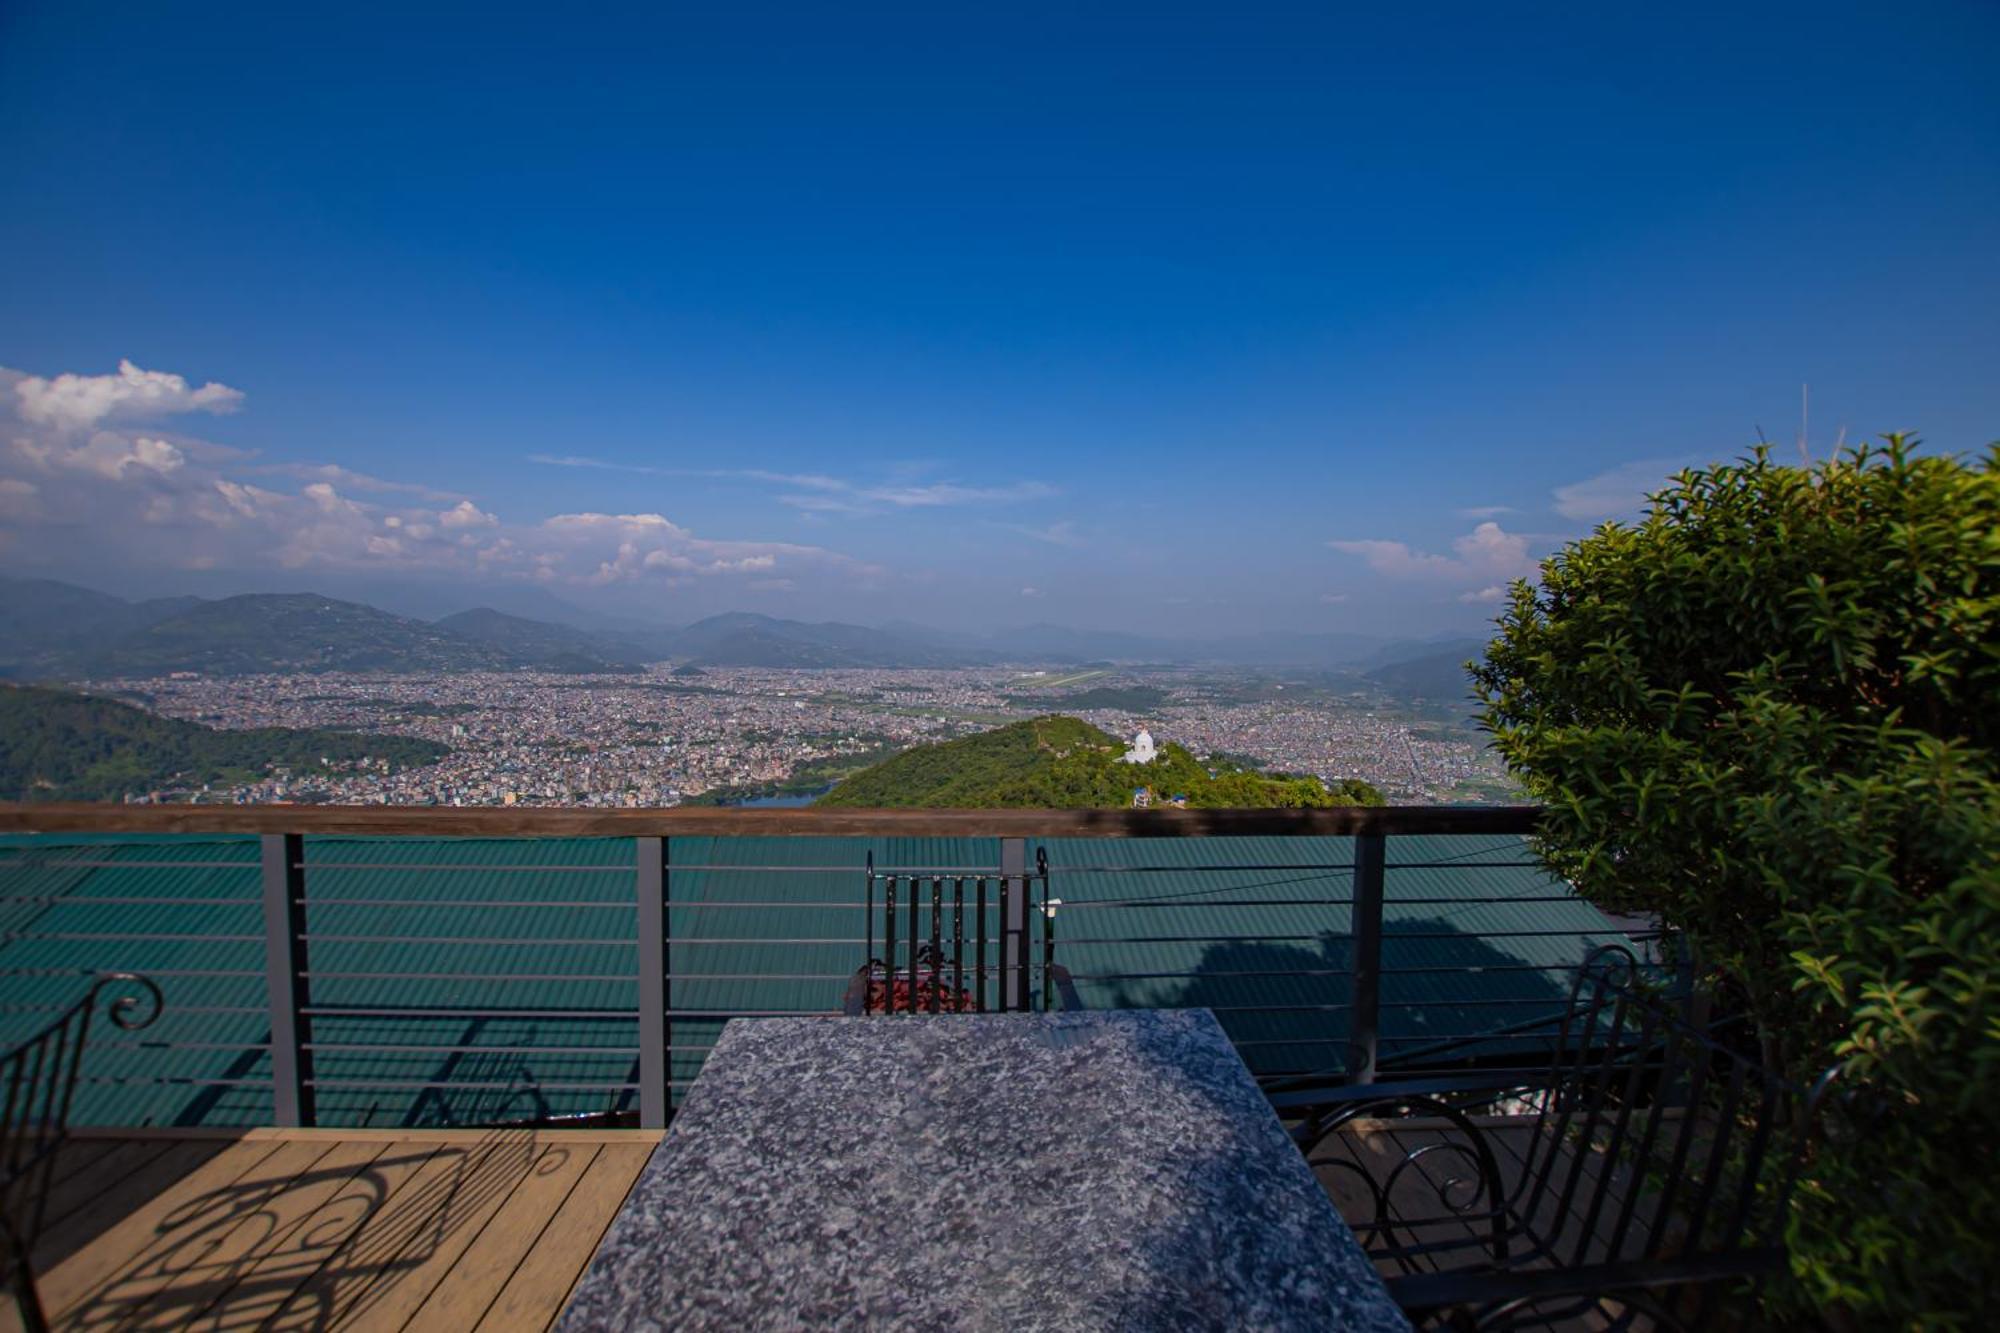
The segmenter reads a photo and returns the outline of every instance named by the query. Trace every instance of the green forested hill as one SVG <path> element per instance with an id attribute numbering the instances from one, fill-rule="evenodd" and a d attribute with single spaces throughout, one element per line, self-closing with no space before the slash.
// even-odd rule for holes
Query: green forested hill
<path id="1" fill-rule="evenodd" d="M 162 717 L 114 700 L 44 688 L 0 687 L 0 800 L 113 800 L 163 786 L 250 781 L 265 775 L 274 764 L 302 772 L 320 768 L 322 759 L 346 765 L 364 757 L 387 761 L 392 769 L 434 762 L 449 748 L 424 739 L 380 734 L 274 728 L 215 730 L 184 721 Z"/>
<path id="2" fill-rule="evenodd" d="M 272 672 L 384 672 L 510 670 L 526 664 L 502 648 L 369 606 L 311 594 L 248 594 L 198 604 L 81 656 L 74 674 L 99 678 L 149 676 L 187 669 L 215 676 Z"/>
<path id="3" fill-rule="evenodd" d="M 822 806 L 949 808 L 1110 808 L 1130 805 L 1135 787 L 1151 787 L 1156 803 L 1184 793 L 1191 808 L 1301 807 L 1383 803 L 1380 793 L 1365 782 L 1349 781 L 1330 789 L 1317 778 L 1259 773 L 1227 763 L 1204 765 L 1182 746 L 1167 742 L 1152 763 L 1141 765 L 1121 763 L 1125 742 L 1072 717 L 1046 716 L 958 740 L 909 750 L 842 782 L 816 803 Z"/>
<path id="4" fill-rule="evenodd" d="M 1469 660 L 1483 656 L 1484 645 L 1473 642 L 1379 667 L 1367 673 L 1368 678 L 1395 695 L 1445 704 L 1464 704 L 1469 708 L 1473 702 L 1471 680 L 1468 670 Z"/>

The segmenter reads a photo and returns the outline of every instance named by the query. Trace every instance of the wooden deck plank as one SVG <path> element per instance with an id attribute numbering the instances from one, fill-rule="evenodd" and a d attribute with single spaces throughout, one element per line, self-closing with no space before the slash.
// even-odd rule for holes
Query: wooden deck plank
<path id="1" fill-rule="evenodd" d="M 256 1303 L 260 1322 L 268 1324 L 283 1315 L 296 1327 L 330 1328 L 332 1309 L 384 1276 L 394 1258 L 394 1247 L 382 1244 L 384 1217 L 398 1193 L 441 1152 L 439 1145 L 426 1142 L 390 1146 L 307 1223 L 306 1245 L 299 1257 L 297 1280 L 273 1304 Z M 233 1308 L 217 1318 L 220 1327 L 248 1326 Z"/>
<path id="2" fill-rule="evenodd" d="M 222 1146 L 222 1151 L 175 1181 L 71 1251 L 65 1258 L 41 1268 L 38 1285 L 46 1311 L 59 1320 L 72 1316 L 83 1322 L 77 1308 L 119 1280 L 119 1275 L 151 1261 L 157 1247 L 172 1246 L 171 1233 L 205 1213 L 201 1202 L 216 1191 L 224 1190 L 277 1151 L 279 1144 L 252 1147 Z M 48 1237 L 57 1247 L 67 1243 L 59 1237 Z"/>
<path id="3" fill-rule="evenodd" d="M 173 1145 L 109 1184 L 86 1206 L 75 1209 L 58 1221 L 44 1226 L 35 1242 L 33 1254 L 38 1273 L 54 1269 L 75 1252 L 95 1243 L 98 1236 L 134 1212 L 143 1209 L 164 1191 L 220 1154 L 227 1145 L 221 1143 Z"/>
<path id="4" fill-rule="evenodd" d="M 1378 1240 L 1370 1231 L 1377 1209 L 1375 1195 L 1369 1184 L 1368 1163 L 1356 1149 L 1354 1132 L 1344 1129 L 1326 1135 L 1307 1147 L 1308 1164 L 1340 1214 L 1366 1248 L 1377 1244 Z"/>
<path id="5" fill-rule="evenodd" d="M 58 1185 L 84 1166 L 113 1150 L 117 1145 L 117 1141 L 79 1138 L 72 1136 L 65 1141 L 58 1151 L 51 1178 L 52 1185 Z"/>
<path id="6" fill-rule="evenodd" d="M 294 1129 L 264 1127 L 241 1132 L 246 1139 L 280 1139 L 289 1142 L 319 1140 L 346 1142 L 375 1141 L 413 1144 L 418 1143 L 453 1144 L 464 1146 L 484 1146 L 492 1143 L 498 1133 L 525 1133 L 529 1131 L 501 1131 L 493 1129 L 429 1128 L 330 1128 Z M 565 1129 L 543 1132 L 543 1141 L 553 1143 L 634 1143 L 657 1144 L 664 1133 L 662 1129 Z"/>
<path id="7" fill-rule="evenodd" d="M 545 1329 L 558 1315 L 653 1149 L 644 1145 L 605 1145 L 476 1326 L 483 1333 L 507 1333 Z"/>
<path id="8" fill-rule="evenodd" d="M 68 1325 L 91 1328 L 111 1327 L 149 1303 L 154 1295 L 184 1273 L 199 1266 L 207 1253 L 220 1243 L 247 1217 L 252 1216 L 280 1195 L 326 1151 L 327 1145 L 283 1145 L 275 1152 L 226 1185 L 207 1191 L 164 1218 L 158 1235 L 139 1257 L 115 1255 L 102 1246 L 91 1246 L 85 1254 L 101 1256 L 110 1271 L 64 1319 Z"/>
<path id="9" fill-rule="evenodd" d="M 102 1141 L 76 1170 L 106 1183 L 94 1204 L 78 1203 L 65 1223 L 44 1233 L 45 1252 L 68 1251 L 42 1267 L 38 1287 L 57 1329 L 408 1328 L 544 1328 L 560 1309 L 660 1137 L 657 1132 L 618 1135 L 484 1131 L 472 1142 L 431 1142 L 426 1134 L 339 1139 L 271 1135 Z M 0 1303 L 0 1333 L 20 1328 L 11 1302 Z M 132 1169 L 115 1180 L 108 1178 L 120 1162 Z"/>
<path id="10" fill-rule="evenodd" d="M 318 1140 L 348 1142 L 373 1141 L 404 1143 L 484 1143 L 496 1132 L 490 1128 L 478 1129 L 431 1127 L 183 1127 L 179 1126 L 122 1128 L 82 1125 L 69 1131 L 73 1143 L 90 1142 L 107 1150 L 121 1143 L 194 1139 L 244 1142 L 259 1141 L 301 1142 Z M 624 1128 L 564 1128 L 550 1133 L 564 1141 L 597 1143 L 630 1142 L 658 1143 L 665 1131 L 658 1129 Z"/>
<path id="11" fill-rule="evenodd" d="M 405 1250 L 398 1260 L 403 1266 L 393 1283 L 379 1286 L 364 1300 L 338 1314 L 343 1328 L 358 1330 L 402 1330 L 442 1281 L 447 1277 L 509 1197 L 532 1172 L 545 1146 L 541 1140 L 530 1134 L 506 1137 L 469 1162 L 467 1169 L 455 1179 L 435 1210 L 435 1221 L 419 1239 L 422 1245 Z"/>
<path id="12" fill-rule="evenodd" d="M 539 1155 L 541 1143 L 532 1132 L 507 1133 L 489 1132 L 485 1146 L 440 1145 L 420 1170 L 411 1175 L 368 1222 L 350 1255 L 340 1262 L 335 1291 L 316 1281 L 301 1288 L 269 1323 L 274 1328 L 380 1325 L 398 1328 L 425 1299 L 460 1253 Z"/>
<path id="13" fill-rule="evenodd" d="M 474 1326 L 485 1313 L 601 1150 L 599 1145 L 547 1145 L 528 1176 L 521 1181 L 412 1319 L 415 1327 L 464 1329 Z"/>
<path id="14" fill-rule="evenodd" d="M 436 1152 L 436 1144 L 399 1145 L 371 1140 L 343 1145 L 350 1151 L 372 1150 L 375 1155 L 308 1213 L 283 1241 L 269 1248 L 237 1284 L 187 1326 L 207 1330 L 234 1330 L 260 1328 L 310 1282 L 318 1280 L 338 1254 L 350 1252 L 350 1245 L 371 1218 L 411 1176 L 417 1174 Z"/>
<path id="15" fill-rule="evenodd" d="M 143 1167 L 145 1163 L 166 1152 L 171 1145 L 164 1143 L 125 1142 L 93 1160 L 52 1187 L 43 1221 L 44 1229 L 58 1224 L 82 1208 L 93 1207 L 115 1185 Z"/>
<path id="16" fill-rule="evenodd" d="M 339 1145 L 289 1144 L 236 1186 L 214 1198 L 213 1219 L 203 1226 L 175 1229 L 180 1239 L 159 1264 L 151 1264 L 106 1293 L 121 1329 L 180 1329 L 234 1287 L 272 1246 L 281 1244 L 296 1226 L 380 1150 L 380 1145 Z"/>
<path id="17" fill-rule="evenodd" d="M 325 1207 L 351 1189 L 356 1180 L 365 1178 L 377 1159 L 389 1150 L 387 1145 L 371 1142 L 338 1144 L 316 1163 L 309 1177 L 297 1183 L 270 1208 L 270 1224 L 252 1246 L 207 1283 L 213 1292 L 205 1306 L 199 1303 L 200 1292 L 192 1292 L 174 1304 L 185 1312 L 171 1321 L 176 1328 L 249 1327 L 276 1310 L 317 1266 L 323 1250 L 311 1225 Z"/>

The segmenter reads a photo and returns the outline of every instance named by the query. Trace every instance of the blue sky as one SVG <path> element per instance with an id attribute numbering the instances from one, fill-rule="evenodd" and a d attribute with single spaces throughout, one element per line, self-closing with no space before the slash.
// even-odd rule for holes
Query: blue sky
<path id="1" fill-rule="evenodd" d="M 1123 628 L 1433 632 L 1479 624 L 1493 589 L 1684 462 L 1734 455 L 1763 431 L 1792 452 L 1808 382 L 1813 446 L 1905 428 L 1952 452 L 2000 438 L 2000 9 L 1990 4 L 1440 7 L 1398 18 L 1378 6 L 649 6 L 628 11 L 15 4 L 1 6 L 0 568 L 141 591 L 450 584 L 470 604 L 529 587 L 577 604 L 683 621 L 718 609 L 990 627 L 1039 620 Z"/>

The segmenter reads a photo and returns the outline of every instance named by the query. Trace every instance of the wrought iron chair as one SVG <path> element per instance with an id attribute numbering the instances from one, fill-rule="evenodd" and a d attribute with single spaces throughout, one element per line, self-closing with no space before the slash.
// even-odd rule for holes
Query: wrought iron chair
<path id="1" fill-rule="evenodd" d="M 1009 919 L 1010 894 L 1022 895 L 1021 916 L 1033 911 L 1042 917 L 1041 965 L 1044 1010 L 1084 1008 L 1068 970 L 1055 962 L 1055 912 L 1061 902 L 1048 896 L 1049 874 L 1045 850 L 1038 849 L 1032 874 L 877 871 L 871 852 L 866 867 L 866 962 L 852 974 L 843 997 L 843 1013 L 850 1017 L 881 1013 L 962 1013 L 1021 1010 L 1032 1007 L 1028 964 L 989 965 L 989 882 L 1003 923 Z M 876 884 L 882 888 L 882 955 L 875 954 Z M 1016 937 L 1024 955 L 1029 946 L 1026 931 Z M 899 926 L 899 901 L 907 911 L 907 927 Z M 906 960 L 899 959 L 899 927 Z M 970 937 L 966 928 L 968 911 L 972 917 Z M 989 992 L 998 1000 L 989 1007 Z"/>
<path id="2" fill-rule="evenodd" d="M 1410 1082 L 1273 1090 L 1273 1104 L 1380 1268 L 1397 1300 L 1419 1325 L 1486 1330 L 1550 1327 L 1589 1315 L 1599 1327 L 1715 1327 L 1725 1284 L 1782 1268 L 1785 1217 L 1814 1114 L 1832 1079 L 1832 1070 L 1802 1091 L 1684 1016 L 1680 1006 L 1646 989 L 1632 953 L 1615 946 L 1595 952 L 1579 971 L 1544 1076 L 1455 1075 Z M 1517 1113 L 1503 1118 L 1473 1114 L 1502 1108 Z"/>
<path id="3" fill-rule="evenodd" d="M 107 1012 L 111 1023 L 127 1032 L 147 1027 L 158 1018 L 164 1003 L 159 987 L 150 979 L 130 972 L 99 975 L 88 991 L 42 1030 L 0 1056 L 0 1079 L 6 1086 L 5 1118 L 0 1118 L 0 1236 L 5 1240 L 7 1272 L 24 1327 L 32 1333 L 48 1328 L 36 1291 L 31 1255 L 45 1212 L 56 1154 L 67 1137 L 67 1119 L 94 1015 L 102 994 L 123 986 L 139 992 L 113 996 Z"/>

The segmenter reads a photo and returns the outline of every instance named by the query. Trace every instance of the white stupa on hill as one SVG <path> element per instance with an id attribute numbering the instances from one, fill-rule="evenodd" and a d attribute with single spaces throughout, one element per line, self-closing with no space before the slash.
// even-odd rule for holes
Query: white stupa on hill
<path id="1" fill-rule="evenodd" d="M 1149 732 L 1142 728 L 1134 738 L 1131 748 L 1122 757 L 1121 762 L 1142 764 L 1152 762 L 1156 757 L 1155 743 Z"/>

